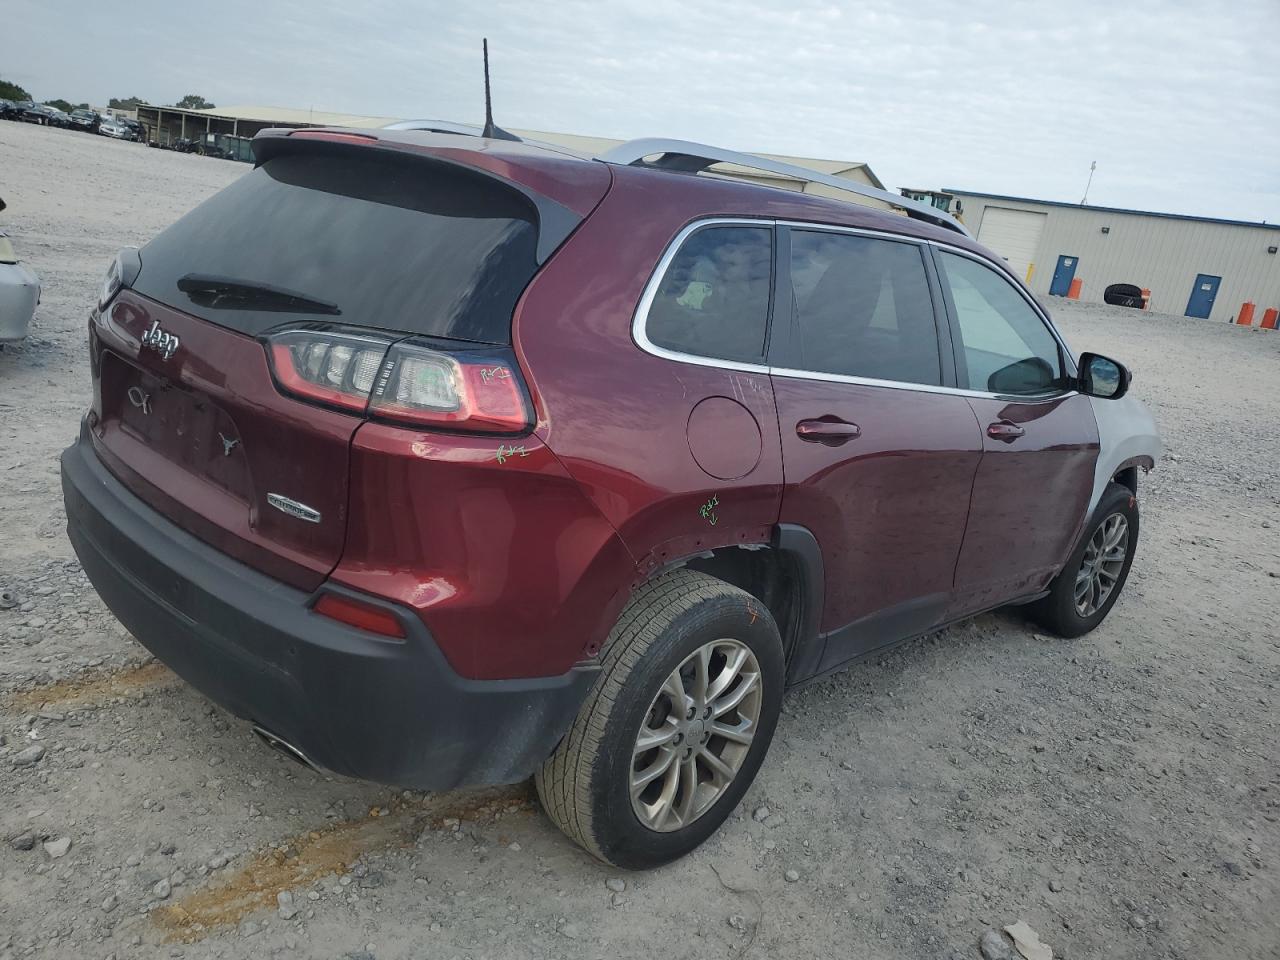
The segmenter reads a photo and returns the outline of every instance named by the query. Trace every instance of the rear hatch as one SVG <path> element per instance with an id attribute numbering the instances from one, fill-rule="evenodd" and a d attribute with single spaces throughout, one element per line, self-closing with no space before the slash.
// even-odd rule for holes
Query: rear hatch
<path id="1" fill-rule="evenodd" d="M 303 590 L 316 587 L 342 557 L 348 510 L 348 454 L 352 436 L 368 416 L 365 406 L 375 375 L 383 375 L 394 343 L 413 353 L 414 378 L 432 374 L 433 349 L 457 349 L 499 364 L 509 348 L 514 305 L 541 263 L 582 217 L 514 180 L 459 163 L 455 137 L 447 160 L 402 142 L 387 149 L 366 138 L 317 135 L 311 142 L 268 144 L 267 160 L 157 236 L 127 265 L 115 264 L 125 287 L 109 298 L 90 329 L 95 391 L 92 435 L 100 458 L 131 490 L 186 531 L 255 568 Z M 599 200 L 608 181 L 588 177 Z M 400 399 L 426 387 L 400 385 Z"/>

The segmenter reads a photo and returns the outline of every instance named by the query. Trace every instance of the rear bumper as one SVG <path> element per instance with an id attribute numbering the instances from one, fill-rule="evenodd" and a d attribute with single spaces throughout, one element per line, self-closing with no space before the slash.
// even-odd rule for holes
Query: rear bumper
<path id="1" fill-rule="evenodd" d="M 104 468 L 83 428 L 79 440 L 62 454 L 62 479 L 70 540 L 91 582 L 113 613 L 145 647 L 203 694 L 298 748 L 318 765 L 344 775 L 420 789 L 517 782 L 531 775 L 568 729 L 596 676 L 595 668 L 579 667 L 564 675 L 544 678 L 476 681 L 454 674 L 419 617 L 388 604 L 406 627 L 407 641 L 386 640 L 313 613 L 309 608 L 315 597 L 262 575 L 187 534 L 135 497 Z"/>
<path id="2" fill-rule="evenodd" d="M 38 278 L 21 263 L 0 263 L 0 344 L 19 341 L 28 335 L 30 322 L 40 297 L 41 288 Z"/>

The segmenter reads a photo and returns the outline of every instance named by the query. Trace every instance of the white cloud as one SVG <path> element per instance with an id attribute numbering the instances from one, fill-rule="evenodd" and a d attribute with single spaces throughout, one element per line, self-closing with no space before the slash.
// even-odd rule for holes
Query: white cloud
<path id="1" fill-rule="evenodd" d="M 867 161 L 890 186 L 953 186 L 1062 200 L 1079 200 L 1092 159 L 1099 162 L 1089 200 L 1102 204 L 1280 222 L 1280 71 L 1273 47 L 1280 30 L 1280 6 L 1273 0 L 1244 0 L 1234 4 L 1082 1 L 1075 4 L 866 0 L 855 5 L 808 0 L 784 3 L 659 0 L 616 6 L 578 0 L 543 5 L 507 0 L 469 6 L 378 0 L 370 3 L 226 1 L 201 11 L 165 0 L 136 0 L 125 15 L 101 2 L 17 0 L 0 41 L 0 70 L 41 97 L 95 100 L 135 94 L 166 103 L 196 91 L 220 103 L 262 103 L 362 113 L 475 120 L 482 114 L 479 38 L 490 36 L 497 120 L 507 126 L 622 137 L 660 135 L 709 140 L 736 148 Z"/>

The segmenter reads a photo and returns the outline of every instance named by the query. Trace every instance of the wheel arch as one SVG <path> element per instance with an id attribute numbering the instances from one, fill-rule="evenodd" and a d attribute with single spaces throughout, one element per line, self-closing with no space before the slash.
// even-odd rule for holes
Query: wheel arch
<path id="1" fill-rule="evenodd" d="M 728 544 L 668 560 L 650 574 L 652 578 L 670 570 L 683 567 L 710 575 L 749 593 L 764 604 L 774 618 L 782 638 L 789 684 L 805 680 L 817 672 L 822 656 L 824 641 L 819 631 L 824 601 L 824 566 L 820 545 L 810 529 L 794 524 L 776 524 L 768 540 Z"/>

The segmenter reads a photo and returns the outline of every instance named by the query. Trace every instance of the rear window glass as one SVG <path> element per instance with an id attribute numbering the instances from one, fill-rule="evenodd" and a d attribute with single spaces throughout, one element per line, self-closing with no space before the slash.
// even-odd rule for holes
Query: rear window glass
<path id="1" fill-rule="evenodd" d="M 537 221 L 535 209 L 522 195 L 469 172 L 412 160 L 298 154 L 277 157 L 247 174 L 166 229 L 141 250 L 142 270 L 133 286 L 139 293 L 226 327 L 253 335 L 295 318 L 311 316 L 338 323 L 490 343 L 509 343 L 514 305 L 536 270 Z"/>
<path id="2" fill-rule="evenodd" d="M 717 226 L 701 229 L 687 239 L 669 265 L 650 308 L 645 327 L 647 338 L 655 345 L 681 353 L 732 361 L 751 362 L 763 359 L 771 292 L 772 252 L 772 227 Z"/>
<path id="3" fill-rule="evenodd" d="M 928 385 L 941 384 L 938 339 L 926 273 L 918 246 L 856 235 L 795 230 L 792 234 L 791 275 L 798 347 L 803 370 Z"/>

